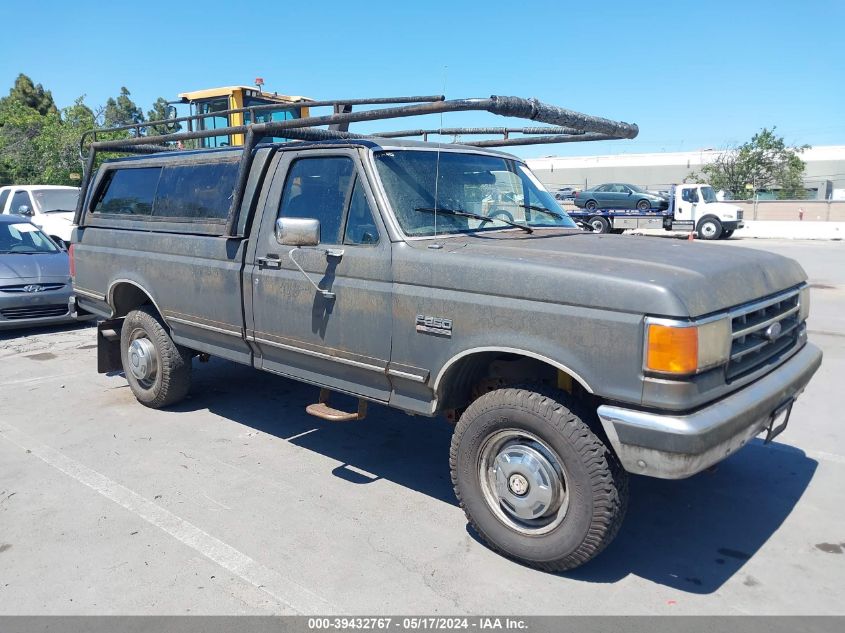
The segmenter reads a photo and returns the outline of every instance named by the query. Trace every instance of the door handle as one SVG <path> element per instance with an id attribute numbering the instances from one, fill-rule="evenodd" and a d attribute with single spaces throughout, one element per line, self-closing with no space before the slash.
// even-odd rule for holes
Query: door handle
<path id="1" fill-rule="evenodd" d="M 259 257 L 256 261 L 259 267 L 259 268 L 280 269 L 281 267 L 281 261 L 278 255 L 269 254 L 265 257 Z"/>

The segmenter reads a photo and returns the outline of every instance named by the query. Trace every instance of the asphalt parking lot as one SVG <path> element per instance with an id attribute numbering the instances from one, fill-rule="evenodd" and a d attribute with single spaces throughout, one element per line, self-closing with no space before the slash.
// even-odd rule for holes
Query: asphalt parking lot
<path id="1" fill-rule="evenodd" d="M 845 435 L 840 397 L 845 373 L 845 243 L 733 239 L 730 245 L 766 249 L 799 259 L 814 285 L 809 336 L 826 352 L 823 366 L 795 407 L 789 427 L 770 447 L 757 441 L 711 471 L 677 482 L 633 477 L 630 511 L 619 537 L 597 560 L 573 573 L 553 575 L 531 570 L 497 556 L 476 541 L 453 497 L 447 464 L 451 427 L 445 421 L 411 417 L 374 405 L 363 422 L 333 425 L 305 415 L 304 407 L 315 399 L 317 389 L 225 362 L 196 363 L 191 398 L 169 411 L 151 411 L 136 403 L 122 376 L 96 374 L 95 328 L 87 325 L 0 333 L 0 614 L 233 614 L 304 613 L 437 614 L 845 614 L 841 594 L 845 570 Z"/>

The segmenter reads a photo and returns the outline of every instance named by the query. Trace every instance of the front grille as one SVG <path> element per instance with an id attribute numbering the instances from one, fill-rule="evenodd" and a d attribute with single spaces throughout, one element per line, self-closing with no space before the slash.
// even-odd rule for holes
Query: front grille
<path id="1" fill-rule="evenodd" d="M 62 316 L 68 313 L 69 308 L 67 304 L 50 304 L 46 305 L 37 305 L 0 309 L 0 313 L 5 318 L 9 320 L 16 320 Z"/>
<path id="2" fill-rule="evenodd" d="M 793 290 L 775 297 L 732 310 L 732 342 L 730 359 L 727 369 L 727 379 L 731 380 L 747 374 L 759 368 L 769 361 L 785 353 L 797 344 L 799 336 L 800 326 L 798 314 L 799 310 L 799 290 Z"/>
<path id="3" fill-rule="evenodd" d="M 26 293 L 35 292 L 32 290 L 26 290 L 26 288 L 30 288 L 33 286 L 38 286 L 41 288 L 36 292 L 41 292 L 58 290 L 65 287 L 66 284 L 62 283 L 41 283 L 39 284 L 21 284 L 4 286 L 0 286 L 0 292 L 11 293 Z"/>

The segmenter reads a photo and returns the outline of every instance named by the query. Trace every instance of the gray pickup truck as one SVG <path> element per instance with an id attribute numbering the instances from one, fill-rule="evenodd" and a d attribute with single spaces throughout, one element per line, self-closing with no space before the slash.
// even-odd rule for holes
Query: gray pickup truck
<path id="1" fill-rule="evenodd" d="M 244 148 L 160 152 L 109 161 L 87 174 L 71 251 L 77 310 L 102 316 L 98 332 L 99 372 L 122 369 L 136 398 L 147 407 L 165 407 L 182 399 L 190 389 L 193 356 L 212 355 L 319 386 L 308 413 L 329 421 L 362 420 L 371 401 L 423 416 L 443 416 L 456 423 L 449 459 L 455 492 L 472 526 L 494 550 L 541 570 L 567 570 L 591 560 L 613 539 L 625 517 L 629 473 L 665 478 L 686 478 L 733 454 L 759 433 L 770 440 L 785 427 L 794 402 L 821 364 L 821 351 L 806 340 L 809 293 L 805 273 L 795 261 L 769 253 L 693 242 L 589 233 L 577 227 L 518 157 L 482 147 L 341 136 L 329 140 L 260 143 Z M 343 411 L 330 405 L 333 391 L 358 397 L 357 410 Z"/>

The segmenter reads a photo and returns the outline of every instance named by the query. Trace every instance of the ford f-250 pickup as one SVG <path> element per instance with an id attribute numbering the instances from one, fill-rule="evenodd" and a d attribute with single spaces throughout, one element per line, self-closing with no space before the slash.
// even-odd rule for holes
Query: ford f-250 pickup
<path id="1" fill-rule="evenodd" d="M 245 149 L 173 151 L 113 160 L 87 175 L 72 246 L 73 276 L 78 311 L 99 314 L 98 357 L 100 372 L 122 369 L 138 401 L 151 408 L 170 406 L 189 393 L 194 356 L 212 355 L 316 385 L 321 391 L 307 412 L 329 421 L 364 419 L 368 400 L 424 416 L 443 415 L 456 422 L 449 459 L 455 491 L 470 522 L 492 549 L 543 570 L 569 570 L 593 558 L 614 538 L 625 514 L 629 473 L 664 478 L 686 478 L 727 457 L 762 432 L 768 441 L 784 428 L 794 402 L 821 363 L 821 351 L 807 340 L 809 293 L 805 272 L 795 261 L 770 253 L 694 242 L 591 233 L 580 230 L 517 157 L 485 148 L 377 138 L 351 138 L 260 144 Z M 345 412 L 330 405 L 332 391 L 358 397 L 358 410 Z"/>

